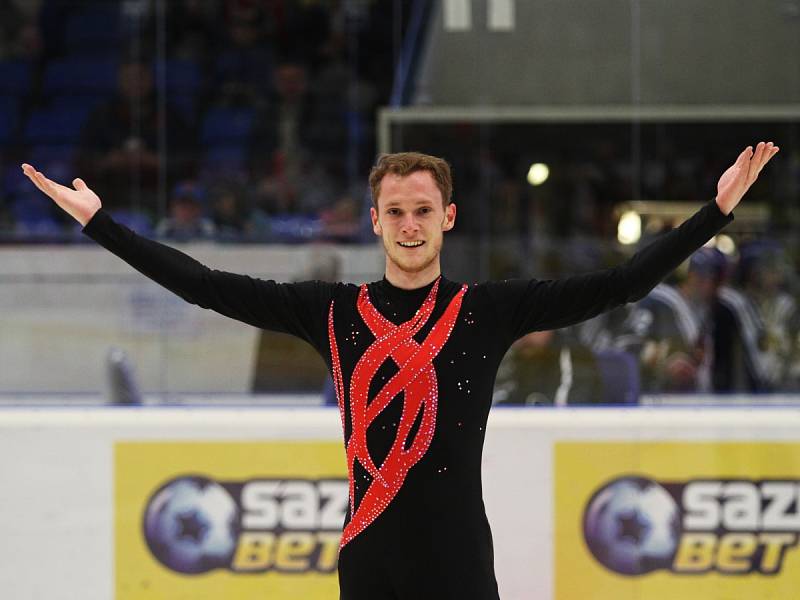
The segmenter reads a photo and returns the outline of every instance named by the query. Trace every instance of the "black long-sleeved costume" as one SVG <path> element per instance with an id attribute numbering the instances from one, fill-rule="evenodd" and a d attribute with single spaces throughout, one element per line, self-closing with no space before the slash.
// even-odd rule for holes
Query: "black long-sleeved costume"
<path id="1" fill-rule="evenodd" d="M 295 334 L 314 346 L 334 374 L 347 452 L 351 493 L 339 557 L 341 600 L 490 600 L 499 598 L 494 572 L 492 538 L 482 499 L 481 454 L 496 372 L 501 359 L 513 341 L 531 331 L 558 328 L 584 320 L 620 304 L 638 300 L 734 217 L 723 215 L 712 201 L 678 228 L 667 233 L 616 268 L 557 280 L 510 280 L 463 285 L 441 277 L 420 289 L 402 290 L 385 280 L 361 285 L 315 282 L 279 283 L 209 269 L 183 253 L 137 235 L 100 210 L 83 229 L 87 235 L 149 277 L 188 301 L 258 327 Z"/>

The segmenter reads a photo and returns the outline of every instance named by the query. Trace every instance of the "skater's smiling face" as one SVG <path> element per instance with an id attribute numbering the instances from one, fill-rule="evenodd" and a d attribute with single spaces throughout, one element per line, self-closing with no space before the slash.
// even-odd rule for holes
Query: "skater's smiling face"
<path id="1" fill-rule="evenodd" d="M 379 195 L 371 212 L 374 233 L 382 238 L 386 256 L 386 278 L 395 286 L 410 289 L 427 285 L 440 274 L 440 256 L 444 232 L 453 229 L 457 207 L 452 202 L 445 204 L 442 193 L 431 172 L 427 170 L 420 170 L 404 175 L 389 172 L 380 179 Z"/>

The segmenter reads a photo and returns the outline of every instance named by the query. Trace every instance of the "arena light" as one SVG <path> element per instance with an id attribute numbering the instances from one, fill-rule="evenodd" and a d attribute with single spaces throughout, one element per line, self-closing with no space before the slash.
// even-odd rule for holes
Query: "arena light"
<path id="1" fill-rule="evenodd" d="M 533 163 L 530 168 L 527 175 L 527 180 L 530 185 L 535 186 L 541 185 L 543 183 L 549 178 L 549 167 L 543 163 Z"/>
<path id="2" fill-rule="evenodd" d="M 735 243 L 731 237 L 725 234 L 721 234 L 716 237 L 716 248 L 726 255 L 733 255 L 736 251 L 736 247 Z"/>
<path id="3" fill-rule="evenodd" d="M 628 245 L 637 243 L 641 237 L 641 228 L 642 226 L 641 217 L 636 211 L 631 210 L 623 212 L 620 217 L 617 230 L 618 241 L 623 244 Z"/>

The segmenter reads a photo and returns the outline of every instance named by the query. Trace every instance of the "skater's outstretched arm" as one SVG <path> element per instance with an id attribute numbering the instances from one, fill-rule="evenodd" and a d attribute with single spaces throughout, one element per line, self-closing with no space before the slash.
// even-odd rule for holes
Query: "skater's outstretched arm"
<path id="1" fill-rule="evenodd" d="M 103 210 L 100 198 L 80 179 L 75 179 L 71 188 L 52 181 L 28 164 L 23 164 L 23 171 L 36 186 L 82 225 L 84 233 L 145 275 L 189 302 L 261 328 L 291 333 L 306 340 L 319 349 L 325 347 L 327 310 L 337 284 L 320 282 L 284 283 L 210 269 L 184 253 L 165 245 L 140 236 L 128 228 L 115 222 L 109 214 Z"/>
<path id="2" fill-rule="evenodd" d="M 663 235 L 639 251 L 622 265 L 608 269 L 556 280 L 531 280 L 513 279 L 489 285 L 489 292 L 495 300 L 498 317 L 507 321 L 513 340 L 532 331 L 560 328 L 588 319 L 616 306 L 641 299 L 671 272 L 733 219 L 732 212 L 755 181 L 764 166 L 780 149 L 771 143 L 760 142 L 755 148 L 747 147 L 719 179 L 716 199 L 707 204 L 679 227 Z"/>

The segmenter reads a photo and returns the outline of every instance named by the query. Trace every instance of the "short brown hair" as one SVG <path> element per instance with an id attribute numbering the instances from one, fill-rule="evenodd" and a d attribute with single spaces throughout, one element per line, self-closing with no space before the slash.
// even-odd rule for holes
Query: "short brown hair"
<path id="1" fill-rule="evenodd" d="M 427 171 L 431 173 L 442 195 L 443 203 L 445 207 L 451 202 L 452 188 L 451 168 L 447 161 L 441 158 L 417 152 L 402 152 L 404 153 L 384 154 L 380 155 L 376 164 L 372 169 L 369 176 L 369 183 L 374 207 L 377 209 L 381 182 L 384 176 L 389 173 L 401 176 L 406 176 L 418 171 Z"/>

